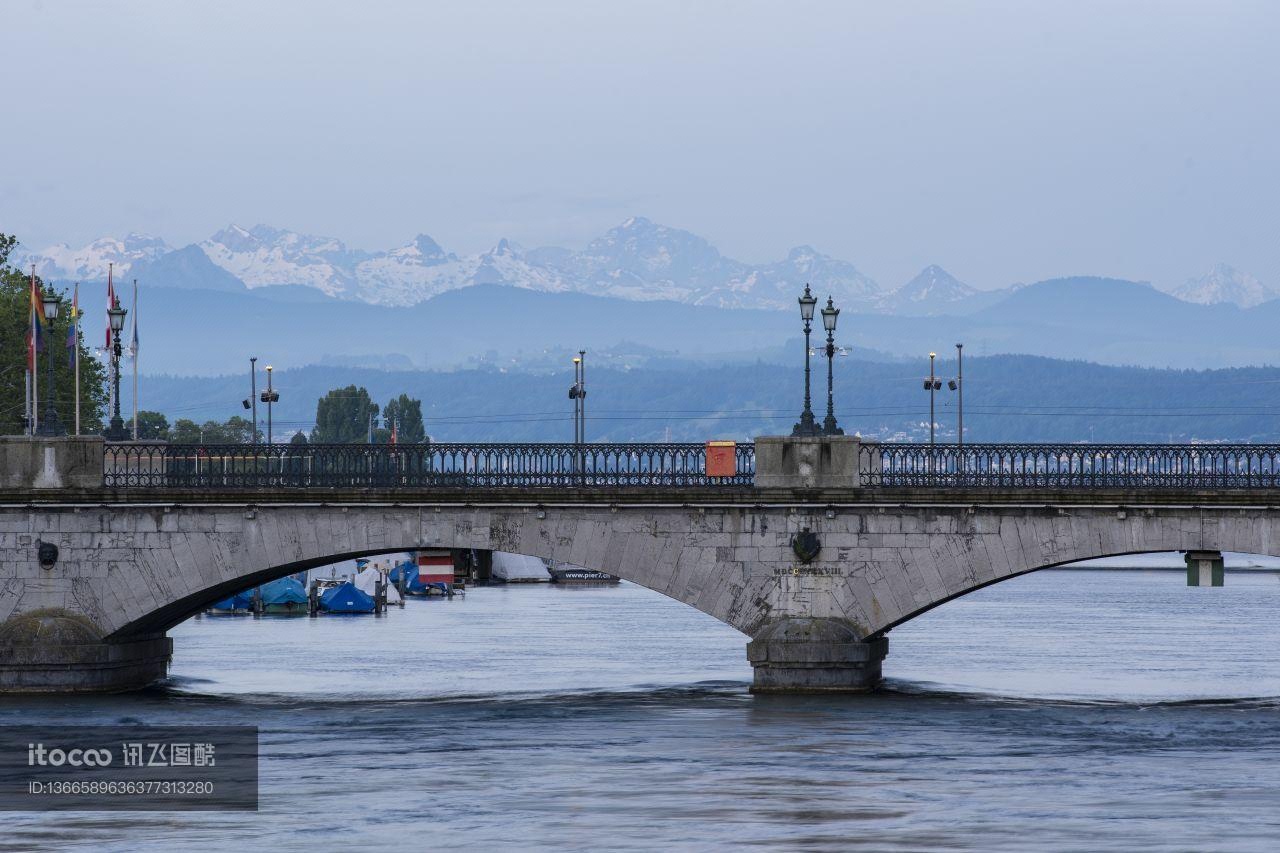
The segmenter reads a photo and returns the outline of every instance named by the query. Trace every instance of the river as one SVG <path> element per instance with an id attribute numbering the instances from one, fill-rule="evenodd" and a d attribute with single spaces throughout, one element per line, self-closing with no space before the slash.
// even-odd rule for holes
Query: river
<path id="1" fill-rule="evenodd" d="M 260 812 L 7 814 L 0 850 L 382 849 L 709 849 L 735 845 L 764 849 L 975 850 L 1275 850 L 1280 842 L 1280 579 L 1271 572 L 1228 573 L 1224 589 L 1187 588 L 1177 571 L 1058 570 L 1028 575 L 955 600 L 891 632 L 884 690 L 862 697 L 751 697 L 743 636 L 697 611 L 636 586 L 563 588 L 546 585 L 473 588 L 464 599 L 413 601 L 383 617 L 262 618 L 205 616 L 177 627 L 170 684 L 139 694 L 94 698 L 6 699 L 0 714 L 4 722 L 254 724 L 261 726 Z"/>

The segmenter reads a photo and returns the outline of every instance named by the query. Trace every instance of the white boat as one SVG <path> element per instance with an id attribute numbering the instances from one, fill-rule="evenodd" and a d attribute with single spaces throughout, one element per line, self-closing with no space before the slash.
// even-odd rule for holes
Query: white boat
<path id="1" fill-rule="evenodd" d="M 380 584 L 385 588 L 386 604 L 391 605 L 399 605 L 404 601 L 396 587 L 387 580 L 386 574 L 378 568 L 372 567 L 365 567 L 358 572 L 353 580 L 353 584 L 364 593 L 376 598 Z"/>
<path id="2" fill-rule="evenodd" d="M 493 580 L 506 583 L 537 583 L 550 582 L 551 576 L 545 561 L 540 558 L 504 552 L 495 551 L 492 555 L 491 576 Z"/>

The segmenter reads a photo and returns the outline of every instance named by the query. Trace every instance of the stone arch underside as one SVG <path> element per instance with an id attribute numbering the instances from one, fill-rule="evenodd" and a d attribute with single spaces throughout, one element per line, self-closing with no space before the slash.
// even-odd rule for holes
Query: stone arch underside
<path id="1" fill-rule="evenodd" d="M 951 531 L 934 530 L 927 545 L 914 534 L 899 530 L 903 545 L 894 556 L 881 554 L 868 568 L 880 574 L 880 581 L 859 588 L 851 614 L 869 637 L 877 637 L 933 608 L 1001 581 L 1087 559 L 1169 551 L 1216 550 L 1280 557 L 1280 526 L 1271 510 L 1184 508 L 1121 509 L 1116 507 L 1065 509 L 1047 507 L 950 512 L 935 517 L 935 526 L 952 527 Z"/>
<path id="2" fill-rule="evenodd" d="M 749 595 L 746 570 L 723 545 L 725 516 L 686 509 L 657 509 L 640 513 L 594 507 L 489 509 L 390 507 L 178 507 L 168 512 L 118 507 L 96 519 L 87 542 L 65 536 L 64 562 L 88 577 L 72 579 L 74 607 L 101 625 L 108 639 L 119 640 L 162 632 L 234 592 L 298 571 L 356 557 L 427 548 L 500 550 L 563 561 L 605 571 L 685 603 L 744 631 L 763 619 L 757 596 Z M 36 604 L 25 596 L 19 612 Z"/>

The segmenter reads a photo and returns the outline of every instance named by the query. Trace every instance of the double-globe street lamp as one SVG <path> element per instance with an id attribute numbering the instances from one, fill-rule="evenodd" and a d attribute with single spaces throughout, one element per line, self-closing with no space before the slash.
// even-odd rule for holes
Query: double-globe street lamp
<path id="1" fill-rule="evenodd" d="M 120 411 L 120 361 L 122 353 L 121 335 L 127 310 L 120 306 L 118 297 L 108 309 L 108 319 L 113 341 L 111 353 L 112 357 L 113 413 L 108 428 L 104 434 L 105 438 L 112 441 L 124 441 L 127 437 Z"/>
<path id="2" fill-rule="evenodd" d="M 793 426 L 792 436 L 815 437 L 825 435 L 843 435 L 843 430 L 838 427 L 834 414 L 833 385 L 833 361 L 837 350 L 834 344 L 834 336 L 839 312 L 829 295 L 827 306 L 821 312 L 823 325 L 827 334 L 826 355 L 828 359 L 828 386 L 827 415 L 821 427 L 816 421 L 811 407 L 811 354 L 810 339 L 817 298 L 812 295 L 810 286 L 806 284 L 804 293 L 798 300 L 804 326 L 805 344 L 805 385 L 804 406 L 799 422 Z"/>
<path id="3" fill-rule="evenodd" d="M 45 436 L 64 436 L 66 432 L 58 417 L 55 406 L 54 347 L 52 337 L 52 323 L 58 316 L 61 300 L 57 294 L 46 290 L 42 295 L 43 310 L 45 319 L 48 324 L 48 332 L 45 336 L 45 343 L 48 378 L 47 385 L 45 414 L 39 425 L 38 434 Z"/>

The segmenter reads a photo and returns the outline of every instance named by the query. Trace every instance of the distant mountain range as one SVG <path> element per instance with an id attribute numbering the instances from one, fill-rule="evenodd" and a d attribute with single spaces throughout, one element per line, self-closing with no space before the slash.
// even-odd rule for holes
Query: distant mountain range
<path id="1" fill-rule="evenodd" d="M 850 263 L 803 246 L 793 248 L 782 261 L 753 265 L 723 256 L 707 239 L 634 216 L 591 242 L 581 252 L 552 246 L 528 250 L 504 238 L 486 252 L 462 257 L 447 251 L 428 235 L 420 235 L 405 246 L 378 253 L 350 248 L 337 239 L 307 235 L 263 225 L 247 229 L 233 224 L 197 244 L 175 249 L 159 238 L 134 233 L 122 238 L 104 237 L 76 250 L 61 244 L 30 253 L 22 263 L 36 263 L 38 273 L 50 280 L 92 282 L 106 279 L 108 263 L 115 263 L 116 274 L 156 286 L 227 291 L 304 287 L 331 298 L 398 307 L 417 305 L 444 293 L 476 285 L 501 285 L 552 293 L 573 293 L 638 301 L 667 301 L 699 306 L 791 311 L 806 282 L 822 297 L 831 295 L 841 307 L 854 312 L 911 316 L 970 315 L 1010 297 L 1019 287 L 979 291 L 932 264 L 900 288 L 884 288 Z M 1280 296 L 1280 291 L 1222 263 L 1173 293 L 1184 301 L 1210 305 L 1224 303 L 1249 308 Z"/>

